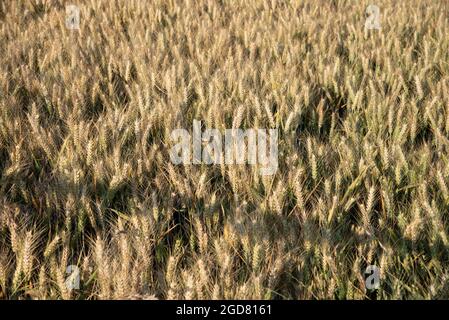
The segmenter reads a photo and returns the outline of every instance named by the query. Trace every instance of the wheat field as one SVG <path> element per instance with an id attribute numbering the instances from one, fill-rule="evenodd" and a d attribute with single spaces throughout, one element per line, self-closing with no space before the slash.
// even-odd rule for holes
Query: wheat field
<path id="1" fill-rule="evenodd" d="M 449 3 L 445 0 L 372 0 L 380 9 L 381 29 L 364 29 L 369 1 L 326 0 L 86 0 L 4 0 L 0 5 L 0 299 L 449 299 Z M 259 175 L 258 166 L 218 164 L 174 165 L 170 160 L 171 132 L 179 127 L 191 131 L 195 118 L 206 128 L 278 129 L 278 169 L 274 175 Z M 66 6 L 71 4 L 80 8 L 80 29 L 72 30 L 66 26 Z M 367 288 L 367 266 L 378 268 L 378 288 Z"/>

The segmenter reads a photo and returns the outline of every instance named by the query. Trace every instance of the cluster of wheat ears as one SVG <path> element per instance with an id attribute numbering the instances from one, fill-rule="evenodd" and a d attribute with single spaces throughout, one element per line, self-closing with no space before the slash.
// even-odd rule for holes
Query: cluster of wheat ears
<path id="1" fill-rule="evenodd" d="M 69 30 L 65 24 L 67 0 L 9 0 L 0 2 L 0 299 L 330 299 L 449 298 L 449 3 L 445 0 L 375 0 L 381 12 L 381 30 L 364 30 L 368 1 L 348 0 L 151 0 L 73 0 L 80 10 L 80 30 Z M 279 168 L 273 176 L 261 176 L 256 165 L 175 165 L 170 162 L 171 131 L 178 128 L 190 129 L 195 118 L 208 128 L 277 128 L 279 132 Z M 380 283 L 378 290 L 367 290 L 364 271 L 369 264 L 379 267 Z M 76 266 L 80 281 L 79 289 L 67 286 L 67 266 Z"/>

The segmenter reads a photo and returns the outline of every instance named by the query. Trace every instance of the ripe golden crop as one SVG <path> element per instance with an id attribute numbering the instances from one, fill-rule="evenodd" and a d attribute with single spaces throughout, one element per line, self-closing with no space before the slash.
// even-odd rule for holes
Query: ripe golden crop
<path id="1" fill-rule="evenodd" d="M 416 0 L 376 0 L 368 10 L 369 1 L 328 0 L 74 0 L 70 8 L 63 0 L 1 1 L 0 7 L 0 299 L 367 299 L 447 298 L 449 243 L 449 7 L 446 1 Z M 190 132 L 194 119 L 223 133 L 227 129 L 278 129 L 277 169 L 273 175 L 260 175 L 260 165 L 213 163 L 174 164 L 170 160 L 173 130 L 183 128 Z"/>

